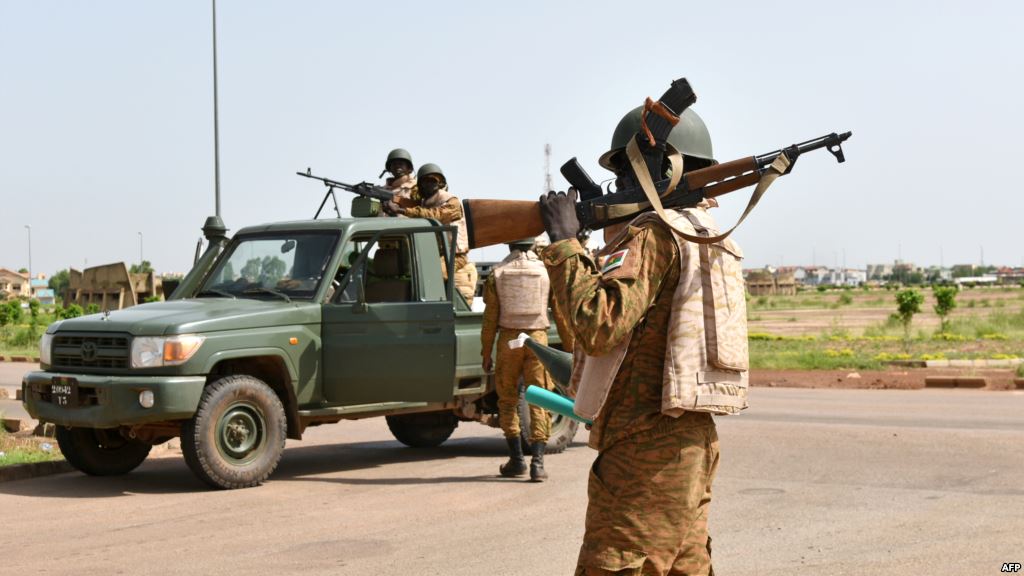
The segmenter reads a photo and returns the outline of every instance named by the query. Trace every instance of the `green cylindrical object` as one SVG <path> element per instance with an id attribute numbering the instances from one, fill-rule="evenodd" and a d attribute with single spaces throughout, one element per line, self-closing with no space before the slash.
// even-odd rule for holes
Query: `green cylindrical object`
<path id="1" fill-rule="evenodd" d="M 563 388 L 567 388 L 571 380 L 573 355 L 539 343 L 531 338 L 525 338 L 525 344 L 535 355 L 556 383 Z"/>
<path id="2" fill-rule="evenodd" d="M 525 393 L 525 398 L 527 402 L 548 410 L 556 414 L 568 417 L 588 425 L 593 423 L 589 420 L 586 420 L 575 414 L 573 400 L 534 385 L 529 385 Z"/>

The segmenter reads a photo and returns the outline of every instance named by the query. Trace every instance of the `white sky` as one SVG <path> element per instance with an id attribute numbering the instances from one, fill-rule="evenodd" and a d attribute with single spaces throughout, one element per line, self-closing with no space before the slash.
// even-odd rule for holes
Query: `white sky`
<path id="1" fill-rule="evenodd" d="M 221 0 L 218 4 L 222 215 L 229 228 L 313 216 L 324 188 L 293 173 L 307 168 L 343 181 L 374 180 L 389 149 L 408 147 L 417 165 L 433 161 L 445 168 L 453 193 L 464 198 L 534 199 L 543 191 L 543 144 L 551 142 L 556 185 L 565 187 L 556 167 L 576 155 L 598 180 L 608 177 L 596 164 L 620 116 L 649 96 L 658 97 L 675 77 L 688 77 L 699 97 L 695 108 L 711 128 L 717 157 L 723 161 L 768 151 L 830 132 L 853 130 L 842 166 L 825 153 L 801 158 L 793 174 L 779 181 L 736 235 L 748 256 L 747 265 L 819 263 L 855 266 L 901 258 L 923 264 L 979 262 L 1021 265 L 1022 184 L 1015 169 L 1022 163 L 1022 3 L 1014 2 L 574 2 L 456 3 Z M 60 268 L 139 259 L 139 232 L 144 232 L 144 256 L 163 272 L 188 270 L 203 221 L 214 209 L 210 1 L 0 1 L 0 267 L 28 267 L 27 224 L 32 226 L 33 271 L 51 274 Z M 746 193 L 723 199 L 719 222 L 730 226 L 746 202 Z M 503 246 L 472 253 L 476 261 L 501 257 Z"/>

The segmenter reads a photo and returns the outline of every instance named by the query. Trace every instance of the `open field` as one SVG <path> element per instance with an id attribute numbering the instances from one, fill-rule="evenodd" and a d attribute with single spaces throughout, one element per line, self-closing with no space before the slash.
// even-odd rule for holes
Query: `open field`
<path id="1" fill-rule="evenodd" d="M 957 307 L 950 315 L 950 323 L 947 332 L 940 332 L 940 319 L 933 309 L 935 301 L 930 289 L 922 289 L 925 299 L 922 310 L 913 320 L 910 339 L 906 341 L 902 326 L 888 318 L 896 310 L 895 291 L 882 289 L 862 290 L 805 291 L 793 296 L 763 296 L 750 298 L 748 309 L 752 367 L 766 369 L 882 369 L 891 360 L 974 359 L 1010 359 L 1024 357 L 1024 290 L 1018 287 L 969 288 L 957 294 Z"/>

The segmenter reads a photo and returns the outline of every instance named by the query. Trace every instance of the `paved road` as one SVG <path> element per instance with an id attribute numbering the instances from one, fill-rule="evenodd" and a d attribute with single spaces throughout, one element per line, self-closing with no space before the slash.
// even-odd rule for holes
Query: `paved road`
<path id="1" fill-rule="evenodd" d="M 290 443 L 276 476 L 261 488 L 228 492 L 207 491 L 176 456 L 150 460 L 134 473 L 120 478 L 90 478 L 76 473 L 0 484 L 0 517 L 5 520 L 1 563 L 3 574 L 220 574 L 571 575 L 582 532 L 587 470 L 594 453 L 581 444 L 548 460 L 553 480 L 540 486 L 496 477 L 504 445 L 496 431 L 467 423 L 441 448 L 421 451 L 404 448 L 392 440 L 381 419 L 310 428 L 306 441 Z M 742 416 L 718 420 L 723 454 L 711 515 L 717 572 L 732 575 L 998 574 L 1002 562 L 1021 562 L 1024 557 L 1024 399 L 1022 392 L 758 389 L 752 391 L 752 409 Z"/>

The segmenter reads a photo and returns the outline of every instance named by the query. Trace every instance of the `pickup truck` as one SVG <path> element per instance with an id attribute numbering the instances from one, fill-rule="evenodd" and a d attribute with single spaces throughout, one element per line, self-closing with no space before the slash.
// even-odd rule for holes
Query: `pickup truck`
<path id="1" fill-rule="evenodd" d="M 49 326 L 40 343 L 41 370 L 27 374 L 22 381 L 24 405 L 33 418 L 56 425 L 56 439 L 65 458 L 77 469 L 92 476 L 129 473 L 144 461 L 152 447 L 178 436 L 187 465 L 201 480 L 218 489 L 257 486 L 272 474 L 282 455 L 286 438 L 300 439 L 308 427 L 347 420 L 384 416 L 395 439 L 410 447 L 435 447 L 446 441 L 460 423 L 473 421 L 498 426 L 493 376 L 481 369 L 480 317 L 446 278 L 442 269 L 454 260 L 453 229 L 425 219 L 359 217 L 275 223 L 244 228 L 228 241 L 218 217 L 207 221 L 209 248 L 169 300 L 60 321 Z M 577 429 L 575 421 L 555 416 L 548 452 L 561 452 L 571 441 Z M 529 418 L 523 403 L 520 414 Z"/>

